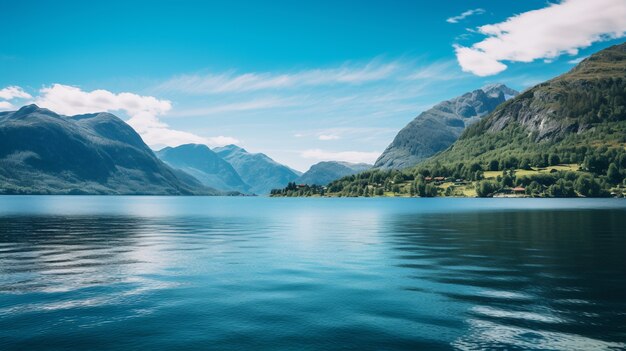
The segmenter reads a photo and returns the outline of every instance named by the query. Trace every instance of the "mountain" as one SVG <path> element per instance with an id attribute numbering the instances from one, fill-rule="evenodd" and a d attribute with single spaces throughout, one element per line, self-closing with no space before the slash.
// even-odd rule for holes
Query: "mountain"
<path id="1" fill-rule="evenodd" d="M 175 147 L 167 147 L 156 152 L 157 156 L 168 165 L 174 168 L 179 169 L 193 176 L 206 186 L 217 189 L 227 191 L 238 191 L 244 193 L 250 191 L 250 186 L 245 183 L 234 168 L 226 161 L 205 145 L 195 144 L 188 144 Z"/>
<path id="2" fill-rule="evenodd" d="M 597 197 L 626 197 L 626 42 L 595 53 L 565 74 L 535 86 L 501 104 L 477 122 L 467 127 L 452 146 L 415 166 L 407 169 L 374 169 L 333 181 L 326 188 L 310 186 L 299 187 L 292 184 L 285 188 L 274 192 L 272 196 L 409 196 L 431 197 L 436 196 L 462 196 Z"/>
<path id="3" fill-rule="evenodd" d="M 267 194 L 273 189 L 278 188 L 282 188 L 299 177 L 299 173 L 282 164 L 278 163 L 262 153 L 249 153 L 246 150 L 235 145 L 229 145 L 212 149 L 216 154 L 231 165 L 237 172 L 243 181 L 250 186 L 250 192 L 257 194 Z"/>
<path id="4" fill-rule="evenodd" d="M 566 162 L 581 163 L 588 157 L 606 158 L 602 162 L 606 167 L 610 163 L 611 155 L 600 156 L 589 154 L 593 150 L 615 149 L 626 148 L 626 42 L 593 54 L 567 73 L 529 89 L 516 97 L 504 103 L 488 116 L 484 117 L 480 122 L 470 126 L 450 149 L 434 158 L 431 162 L 450 163 L 458 163 L 466 160 L 503 162 L 513 158 L 520 160 L 525 158 L 536 164 L 541 163 L 539 159 L 549 154 L 554 154 Z"/>
<path id="5" fill-rule="evenodd" d="M 361 163 L 356 164 L 354 163 L 331 161 L 324 161 L 311 166 L 309 170 L 299 177 L 295 182 L 299 184 L 320 185 L 326 185 L 332 181 L 343 177 L 361 172 L 372 168 L 373 165 Z"/>
<path id="6" fill-rule="evenodd" d="M 136 132 L 118 117 L 108 113 L 87 114 L 69 117 L 60 115 L 34 105 L 28 105 L 16 111 L 0 113 L 0 193 L 64 194 L 136 194 L 167 195 L 218 194 L 215 190 L 204 187 L 195 179 L 172 169 L 159 160 Z"/>
<path id="7" fill-rule="evenodd" d="M 419 115 L 399 132 L 392 142 L 377 160 L 374 167 L 386 169 L 398 169 L 411 167 L 431 156 L 447 148 L 454 143 L 468 125 L 475 123 L 483 116 L 492 111 L 499 105 L 519 93 L 501 84 L 494 84 L 462 95 L 447 101 L 442 102 Z"/>

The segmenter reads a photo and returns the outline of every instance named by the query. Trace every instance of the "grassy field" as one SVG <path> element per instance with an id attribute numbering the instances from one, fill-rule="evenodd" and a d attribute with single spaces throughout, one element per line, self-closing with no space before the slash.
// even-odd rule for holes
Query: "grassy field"
<path id="1" fill-rule="evenodd" d="M 517 169 L 515 172 L 516 175 L 519 176 L 533 175 L 541 173 L 550 173 L 553 169 L 557 171 L 577 171 L 580 169 L 580 165 L 576 164 L 562 164 L 564 165 L 559 165 L 542 168 L 534 168 L 531 170 L 527 170 Z M 484 179 L 495 179 L 497 176 L 502 175 L 502 171 L 488 171 L 484 172 Z"/>
<path id="2" fill-rule="evenodd" d="M 449 188 L 453 188 L 448 192 L 450 197 L 478 197 L 475 188 L 477 182 L 468 182 L 468 184 L 460 185 L 455 185 L 454 182 L 443 182 L 437 186 L 439 189 L 439 196 L 446 197 L 446 192 Z M 517 169 L 514 173 L 518 176 L 527 176 L 545 173 L 549 173 L 554 170 L 559 171 L 570 171 L 575 172 L 580 171 L 580 165 L 576 164 L 560 164 L 562 165 L 551 166 L 543 168 L 534 168 L 530 170 Z M 408 181 L 397 184 L 401 188 L 401 193 L 396 193 L 387 191 L 382 195 L 375 195 L 375 197 L 410 197 L 409 190 L 412 182 Z M 497 177 L 502 175 L 502 171 L 488 171 L 484 172 L 484 179 L 496 179 Z M 326 194 L 325 197 L 332 197 L 339 196 L 339 194 Z M 619 192 L 624 189 L 616 188 L 615 191 Z M 370 185 L 369 189 L 376 189 Z"/>
<path id="3" fill-rule="evenodd" d="M 452 182 L 445 182 L 437 187 L 441 189 L 439 196 L 445 196 L 446 190 L 451 187 L 453 188 L 451 197 L 476 197 L 477 195 L 475 188 L 476 182 L 472 182 L 466 185 L 456 185 Z M 517 176 L 525 176 L 543 173 L 549 173 L 553 170 L 560 171 L 573 171 L 575 172 L 580 170 L 580 165 L 576 164 L 563 164 L 561 165 L 551 166 L 543 168 L 534 168 L 530 170 L 517 169 L 515 172 Z M 391 192 L 386 192 L 381 197 L 409 197 L 408 192 L 411 182 L 405 182 L 397 185 L 407 193 L 402 194 Z M 485 179 L 494 179 L 503 174 L 502 171 L 487 171 L 483 173 Z"/>

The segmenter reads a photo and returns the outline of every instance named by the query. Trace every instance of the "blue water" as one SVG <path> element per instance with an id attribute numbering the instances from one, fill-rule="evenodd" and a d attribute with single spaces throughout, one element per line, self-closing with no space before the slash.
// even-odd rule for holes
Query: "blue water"
<path id="1" fill-rule="evenodd" d="M 126 197 L 0 196 L 0 350 L 75 349 L 103 350 L 206 349 L 229 350 L 477 350 L 482 349 L 601 350 L 626 349 L 626 200 L 612 199 L 300 199 L 204 197 Z"/>

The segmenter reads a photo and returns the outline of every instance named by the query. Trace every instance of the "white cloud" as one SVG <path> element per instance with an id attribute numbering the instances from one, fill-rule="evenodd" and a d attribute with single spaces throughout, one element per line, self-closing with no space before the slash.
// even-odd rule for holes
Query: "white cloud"
<path id="1" fill-rule="evenodd" d="M 0 90 L 0 99 L 6 100 L 21 99 L 29 99 L 33 97 L 18 86 L 9 86 Z M 6 111 L 17 110 L 16 106 L 12 103 L 8 101 L 0 101 L 0 111 Z"/>
<path id="2" fill-rule="evenodd" d="M 171 109 L 171 102 L 166 100 L 160 100 L 150 96 L 142 96 L 135 94 L 126 92 L 117 94 L 101 89 L 88 92 L 76 87 L 59 84 L 55 84 L 50 87 L 45 87 L 40 90 L 40 95 L 35 99 L 35 103 L 58 113 L 68 115 L 82 114 L 105 111 L 123 111 L 129 114 L 133 118 L 138 117 L 147 119 L 154 118 L 167 112 Z"/>
<path id="3" fill-rule="evenodd" d="M 582 56 L 574 59 L 572 59 L 568 61 L 567 62 L 571 64 L 577 64 L 581 62 L 589 56 Z"/>
<path id="4" fill-rule="evenodd" d="M 378 157 L 380 156 L 380 152 L 371 152 L 349 151 L 339 151 L 341 152 L 326 151 L 319 149 L 312 149 L 301 152 L 301 157 L 309 159 L 313 159 L 321 161 L 343 161 L 355 163 L 368 163 L 373 164 Z"/>
<path id="5" fill-rule="evenodd" d="M 455 46 L 455 50 L 458 61 L 464 71 L 470 72 L 478 76 L 486 76 L 493 75 L 505 70 L 507 67 L 506 65 L 493 58 L 488 54 L 482 51 L 460 46 Z"/>
<path id="6" fill-rule="evenodd" d="M 468 10 L 457 16 L 451 17 L 446 20 L 446 22 L 451 23 L 457 23 L 462 20 L 468 17 L 473 15 L 477 15 L 485 13 L 485 10 L 480 8 L 476 8 L 478 9 L 474 9 Z"/>
<path id="7" fill-rule="evenodd" d="M 23 90 L 21 87 L 17 86 L 9 86 L 0 90 L 0 97 L 1 99 L 10 100 L 17 98 L 25 99 L 29 99 L 33 97 L 32 96 Z"/>
<path id="8" fill-rule="evenodd" d="M 553 59 L 563 54 L 576 55 L 579 49 L 587 47 L 595 42 L 623 37 L 626 33 L 626 6 L 624 0 L 565 0 L 541 9 L 526 12 L 509 18 L 503 22 L 479 27 L 478 32 L 488 37 L 470 47 L 455 46 L 456 56 L 463 70 L 479 76 L 488 76 L 504 71 L 507 67 L 502 61 L 519 62 L 531 62 L 537 59 Z"/>
<path id="9" fill-rule="evenodd" d="M 167 100 L 161 100 L 151 96 L 143 96 L 125 92 L 117 94 L 104 90 L 83 91 L 79 88 L 60 84 L 55 84 L 40 90 L 40 94 L 35 100 L 36 104 L 61 114 L 72 115 L 106 111 L 109 112 L 122 111 L 128 114 L 131 118 L 126 122 L 139 133 L 147 144 L 154 147 L 167 146 L 176 146 L 187 143 L 199 143 L 214 146 L 225 145 L 237 140 L 232 138 L 223 136 L 207 138 L 188 132 L 171 129 L 167 124 L 159 120 L 159 116 L 168 113 L 172 107 L 171 102 Z"/>
<path id="10" fill-rule="evenodd" d="M 319 140 L 324 141 L 337 140 L 341 138 L 337 135 L 331 134 L 320 134 L 318 137 Z"/>
<path id="11" fill-rule="evenodd" d="M 11 111 L 16 109 L 16 107 L 14 105 L 7 101 L 0 101 L 0 111 Z"/>
<path id="12" fill-rule="evenodd" d="M 234 144 L 239 144 L 240 140 L 236 139 L 236 138 L 224 136 L 219 136 L 215 137 L 211 137 L 205 139 L 207 139 L 207 145 L 214 147 L 218 146 L 222 146 Z"/>

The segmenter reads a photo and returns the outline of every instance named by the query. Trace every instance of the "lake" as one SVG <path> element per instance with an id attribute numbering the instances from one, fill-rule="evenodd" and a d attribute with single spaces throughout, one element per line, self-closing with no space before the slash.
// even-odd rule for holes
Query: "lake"
<path id="1" fill-rule="evenodd" d="M 477 350 L 482 349 L 605 350 L 626 348 L 626 201 L 618 199 L 471 199 L 315 198 L 0 196 L 0 350 L 73 349 L 105 350 L 204 349 L 233 350 Z"/>

